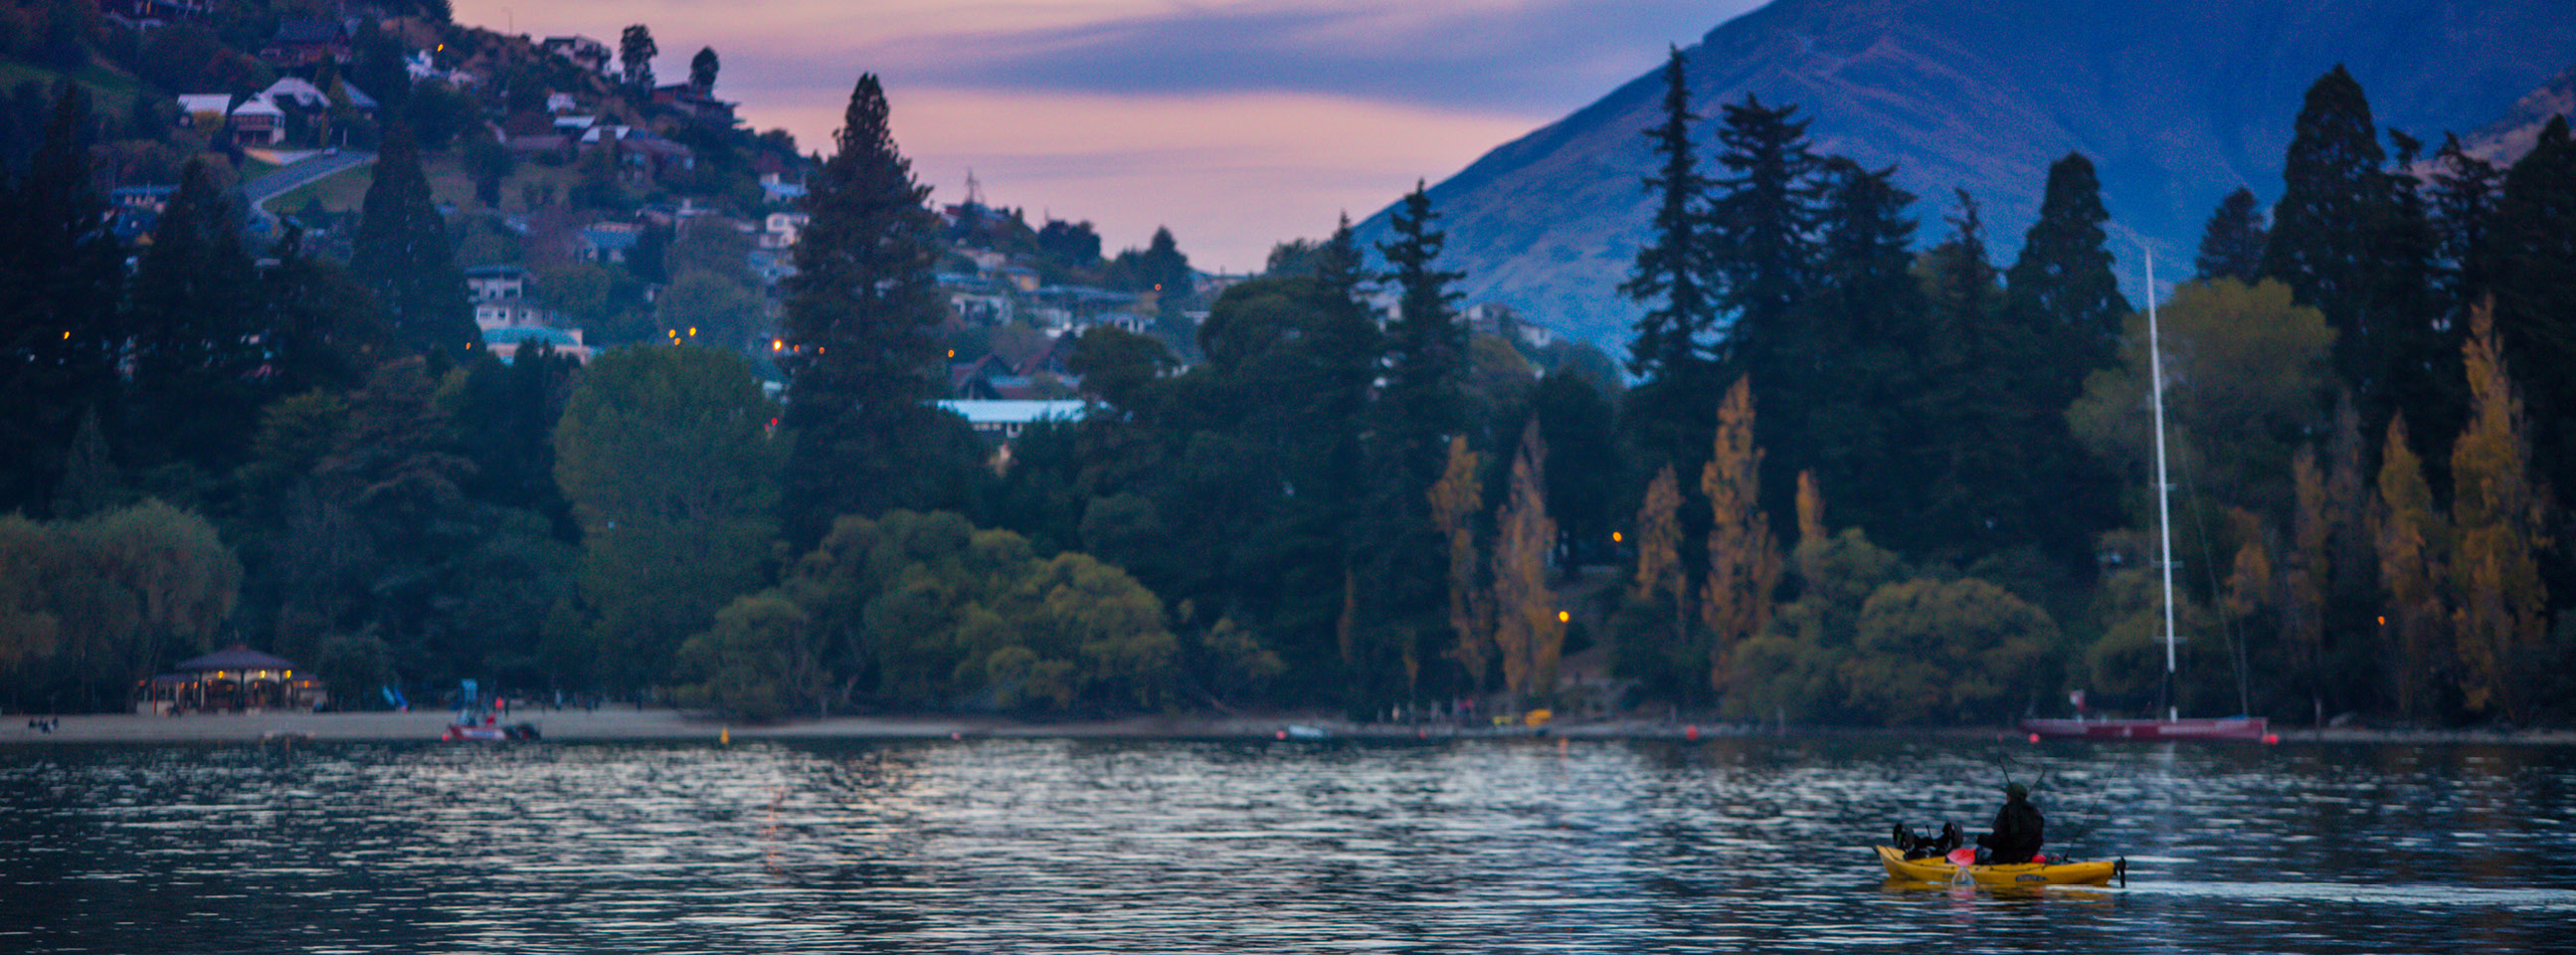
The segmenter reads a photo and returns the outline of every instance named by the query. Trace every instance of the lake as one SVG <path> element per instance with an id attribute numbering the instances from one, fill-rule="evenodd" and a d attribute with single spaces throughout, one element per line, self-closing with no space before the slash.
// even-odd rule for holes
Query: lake
<path id="1" fill-rule="evenodd" d="M 799 741 L 441 746 L 429 744 L 0 747 L 0 952 L 299 952 L 1820 952 L 1919 943 L 1944 951 L 2213 952 L 2500 952 L 2567 946 L 2576 908 L 2576 750 L 2543 747 L 1994 745 L 1951 740 L 1722 738 L 1698 742 L 1496 739 L 1416 743 L 1119 740 Z M 2131 860 L 2128 886 L 2014 893 L 1890 885 L 1867 848 L 1897 822 L 1983 831 L 2006 776 L 2036 782 L 2053 852 Z"/>

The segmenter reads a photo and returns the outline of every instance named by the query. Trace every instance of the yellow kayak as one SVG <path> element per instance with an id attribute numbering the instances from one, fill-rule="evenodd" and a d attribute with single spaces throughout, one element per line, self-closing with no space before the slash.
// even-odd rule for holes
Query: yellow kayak
<path id="1" fill-rule="evenodd" d="M 1978 884 L 1990 886 L 2106 885 L 2116 877 L 2125 878 L 2125 860 L 2001 865 L 1969 865 L 1964 867 L 1966 877 Z M 1908 860 L 1899 851 L 1884 845 L 1874 847 L 1891 878 L 1925 882 L 1951 882 L 1959 879 L 1963 868 L 1939 857 Z"/>

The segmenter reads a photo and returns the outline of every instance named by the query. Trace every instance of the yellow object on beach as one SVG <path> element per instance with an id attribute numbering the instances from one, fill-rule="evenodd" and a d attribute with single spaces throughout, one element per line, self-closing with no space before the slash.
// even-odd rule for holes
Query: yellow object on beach
<path id="1" fill-rule="evenodd" d="M 2125 875 L 2125 860 L 2004 865 L 1971 865 L 1964 867 L 1967 877 L 1980 885 L 1994 886 L 2087 885 L 2100 886 Z M 1957 881 L 1961 868 L 1940 857 L 1908 860 L 1901 852 L 1887 846 L 1874 846 L 1891 878 L 1934 883 Z"/>
<path id="2" fill-rule="evenodd" d="M 1546 709 L 1534 709 L 1525 714 L 1524 719 L 1527 726 L 1536 727 L 1544 725 L 1552 720 L 1552 710 Z"/>

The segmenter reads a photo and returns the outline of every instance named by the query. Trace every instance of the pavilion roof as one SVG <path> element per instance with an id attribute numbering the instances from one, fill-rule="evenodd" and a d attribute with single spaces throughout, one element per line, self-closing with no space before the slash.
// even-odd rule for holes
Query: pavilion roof
<path id="1" fill-rule="evenodd" d="M 295 668 L 295 664 L 282 658 L 252 650 L 242 643 L 178 663 L 174 669 L 183 672 L 198 672 L 222 670 L 289 670 Z"/>

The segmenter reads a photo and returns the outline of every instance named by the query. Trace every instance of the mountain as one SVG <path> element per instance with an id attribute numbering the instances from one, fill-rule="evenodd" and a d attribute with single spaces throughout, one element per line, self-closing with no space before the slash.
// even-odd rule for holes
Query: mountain
<path id="1" fill-rule="evenodd" d="M 2268 204 L 2280 191 L 2280 164 L 2306 87 L 2339 62 L 2363 84 L 2382 129 L 2402 129 L 2437 146 L 2444 131 L 2484 128 L 2576 60 L 2576 36 L 2561 0 L 2140 0 L 2103 4 L 2042 0 L 1779 0 L 1715 28 L 1685 52 L 1695 112 L 1707 117 L 1752 92 L 1767 104 L 1795 103 L 1818 152 L 1845 154 L 1872 168 L 1895 164 L 1900 183 L 1916 194 L 1921 242 L 1936 241 L 1962 187 L 1980 200 L 1996 256 L 2008 263 L 2035 214 L 2047 164 L 2073 150 L 2087 154 L 2102 179 L 2114 236 L 2133 235 L 2153 244 L 2168 277 L 2185 270 L 2204 222 L 2226 192 L 2248 185 Z M 1615 350 L 1638 309 L 1617 294 L 1652 215 L 1641 181 L 1653 163 L 1643 131 L 1660 118 L 1660 57 L 1640 51 L 1652 68 L 1580 111 L 1492 151 L 1430 190 L 1449 235 L 1445 267 L 1464 270 L 1468 301 L 1499 301 L 1556 330 Z M 1386 211 L 1361 224 L 1362 239 L 1384 239 Z M 2115 251 L 2130 270 L 2135 246 L 2122 241 Z M 1695 131 L 1705 145 L 1714 126 L 1704 122 Z"/>

